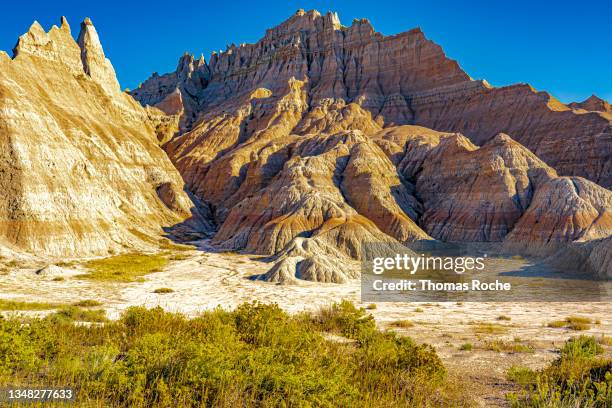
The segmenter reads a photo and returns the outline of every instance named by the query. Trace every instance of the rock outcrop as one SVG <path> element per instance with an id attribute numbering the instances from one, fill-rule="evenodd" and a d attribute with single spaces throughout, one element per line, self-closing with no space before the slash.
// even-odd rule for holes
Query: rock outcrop
<path id="1" fill-rule="evenodd" d="M 583 176 L 608 187 L 612 184 L 612 153 L 611 122 L 607 113 L 571 108 L 525 84 L 497 88 L 471 78 L 418 29 L 386 37 L 374 31 L 368 20 L 357 20 L 349 27 L 342 26 L 336 14 L 301 11 L 268 32 L 256 44 L 229 45 L 226 51 L 212 54 L 209 62 L 184 54 L 175 72 L 150 78 L 131 94 L 144 105 L 154 105 L 172 115 L 180 115 L 180 134 L 164 146 L 194 195 L 209 203 L 218 229 L 213 242 L 226 249 L 240 249 L 273 256 L 276 265 L 263 278 L 289 284 L 300 278 L 339 283 L 349 279 L 341 265 L 363 258 L 362 245 L 368 242 L 407 243 L 435 238 L 444 241 L 469 242 L 499 242 L 523 252 L 533 249 L 545 255 L 572 241 L 600 238 L 610 233 L 608 190 L 581 178 L 584 188 L 598 192 L 583 198 L 594 210 L 585 218 L 571 191 L 558 187 L 565 179 L 557 175 Z M 539 208 L 555 208 L 549 222 L 535 225 Z M 569 223 L 576 227 L 573 231 L 559 223 Z M 530 243 L 519 248 L 517 240 Z"/>
<path id="2" fill-rule="evenodd" d="M 579 109 L 588 111 L 603 112 L 607 113 L 612 114 L 612 107 L 609 102 L 595 95 L 591 95 L 590 97 L 585 100 L 581 102 L 573 102 L 567 105 L 573 109 Z"/>
<path id="3" fill-rule="evenodd" d="M 549 181 L 536 190 L 531 204 L 512 231 L 506 238 L 506 247 L 526 253 L 539 255 L 564 247 L 568 242 L 596 240 L 608 237 L 612 234 L 612 192 L 584 179 L 575 177 L 560 177 Z"/>
<path id="4" fill-rule="evenodd" d="M 176 72 L 160 76 L 155 74 L 131 93 L 143 104 L 177 107 L 179 91 L 183 102 L 182 131 L 187 131 L 210 119 L 210 112 L 239 95 L 248 95 L 260 88 L 268 89 L 274 95 L 280 95 L 290 79 L 303 81 L 308 107 L 302 114 L 311 118 L 297 121 L 293 133 L 301 134 L 317 130 L 345 114 L 334 108 L 336 117 L 325 111 L 325 107 L 342 103 L 354 110 L 356 105 L 369 112 L 376 125 L 386 127 L 405 124 L 415 124 L 441 131 L 460 132 L 479 146 L 503 132 L 522 144 L 562 175 L 585 177 L 607 188 L 612 187 L 612 119 L 604 112 L 572 110 L 545 92 L 538 92 L 525 83 L 495 89 L 483 81 L 473 80 L 418 28 L 390 37 L 377 33 L 367 20 L 355 20 L 351 26 L 343 26 L 334 12 L 322 15 L 315 11 L 304 12 L 300 10 L 288 20 L 269 30 L 261 40 L 254 44 L 231 45 L 223 52 L 213 54 L 208 62 L 188 55 L 181 57 Z M 245 126 L 250 117 L 236 118 L 236 126 L 246 128 L 242 136 L 247 139 L 251 131 Z"/>
<path id="5" fill-rule="evenodd" d="M 73 39 L 67 20 L 63 19 L 60 27 L 54 26 L 46 33 L 36 21 L 27 33 L 20 37 L 12 58 L 0 53 L 0 240 L 0 244 L 16 250 L 51 257 L 78 257 L 158 247 L 164 233 L 162 229 L 181 222 L 191 215 L 192 202 L 183 190 L 183 181 L 164 152 L 157 144 L 156 127 L 167 120 L 163 113 L 154 108 L 143 109 L 131 96 L 121 92 L 111 64 L 104 54 L 95 29 L 88 18 L 82 23 L 78 42 Z"/>

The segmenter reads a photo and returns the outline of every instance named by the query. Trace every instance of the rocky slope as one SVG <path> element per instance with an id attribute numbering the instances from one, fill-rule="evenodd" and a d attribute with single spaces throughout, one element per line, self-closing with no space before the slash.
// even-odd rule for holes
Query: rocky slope
<path id="1" fill-rule="evenodd" d="M 15 251 L 50 257 L 78 257 L 157 247 L 163 233 L 162 228 L 178 224 L 191 215 L 192 202 L 183 190 L 183 180 L 158 144 L 157 136 L 167 138 L 166 132 L 173 132 L 172 120 L 153 108 L 144 109 L 128 95 L 121 92 L 110 61 L 106 59 L 96 31 L 89 18 L 82 22 L 77 42 L 73 38 L 68 23 L 63 17 L 60 26 L 54 26 L 47 32 L 36 22 L 19 39 L 12 59 L 5 53 L 0 53 L 0 187 L 0 245 Z"/>
<path id="2" fill-rule="evenodd" d="M 156 74 L 131 93 L 144 105 L 157 105 L 168 111 L 182 113 L 182 130 L 191 130 L 209 117 L 211 111 L 240 95 L 249 95 L 259 88 L 265 88 L 273 95 L 283 94 L 287 83 L 293 78 L 304 82 L 303 90 L 308 107 L 303 114 L 320 111 L 340 101 L 349 106 L 353 103 L 370 113 L 376 124 L 383 126 L 415 124 L 442 131 L 461 132 L 479 146 L 502 131 L 525 146 L 562 175 L 582 176 L 608 188 L 612 185 L 612 119 L 603 112 L 574 110 L 564 105 L 545 92 L 538 92 L 525 83 L 496 89 L 481 81 L 472 80 L 455 61 L 448 59 L 440 47 L 427 39 L 419 28 L 388 37 L 377 33 L 367 20 L 355 20 L 351 26 L 343 26 L 335 14 L 320 15 L 317 11 L 299 11 L 285 22 L 267 31 L 264 37 L 255 44 L 230 45 L 224 52 L 212 55 L 209 62 L 186 55 L 181 57 L 176 72 L 160 76 Z M 235 117 L 235 125 L 242 129 L 242 138 L 248 138 L 255 130 L 250 125 L 253 116 Z M 308 130 L 300 126 L 305 117 L 292 132 L 302 134 Z"/>

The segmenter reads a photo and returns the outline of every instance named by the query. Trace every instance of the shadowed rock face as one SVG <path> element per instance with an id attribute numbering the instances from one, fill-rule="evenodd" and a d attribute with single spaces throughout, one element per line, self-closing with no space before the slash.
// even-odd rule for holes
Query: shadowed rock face
<path id="1" fill-rule="evenodd" d="M 303 134 L 321 129 L 344 114 L 335 107 L 331 113 L 326 110 L 340 101 L 353 110 L 358 106 L 369 113 L 377 125 L 386 127 L 404 124 L 417 124 L 441 131 L 462 133 L 477 145 L 481 145 L 499 133 L 504 132 L 529 149 L 560 174 L 585 177 L 607 188 L 612 187 L 612 136 L 611 117 L 599 108 L 584 107 L 591 112 L 570 109 L 545 92 L 538 92 L 525 83 L 495 89 L 483 81 L 473 81 L 454 61 L 447 58 L 440 47 L 427 39 L 419 28 L 389 37 L 376 32 L 367 20 L 355 20 L 351 26 L 342 26 L 336 14 L 320 15 L 317 11 L 299 12 L 276 27 L 269 29 L 261 40 L 254 44 L 231 45 L 223 52 L 212 55 L 209 62 L 186 55 L 182 57 L 175 72 L 160 76 L 155 74 L 131 94 L 143 104 L 164 106 L 177 101 L 176 92 L 180 92 L 184 109 L 181 123 L 183 131 L 192 130 L 209 117 L 211 111 L 240 95 L 248 95 L 257 89 L 267 89 L 275 97 L 285 94 L 286 84 L 293 78 L 302 81 L 307 107 L 293 126 L 292 133 Z M 242 136 L 247 137 L 254 131 L 249 126 L 252 116 L 235 117 L 235 126 L 243 128 Z"/>
<path id="2" fill-rule="evenodd" d="M 144 109 L 128 95 L 121 92 L 111 64 L 105 57 L 94 27 L 88 18 L 82 25 L 78 43 L 73 39 L 66 19 L 62 19 L 62 24 L 46 33 L 37 22 L 19 40 L 12 59 L 0 53 L 0 220 L 0 244 L 16 250 L 55 257 L 100 255 L 132 249 L 150 249 L 157 246 L 164 226 L 171 226 L 188 217 L 193 204 L 184 192 L 182 179 L 156 141 L 156 127 L 169 120 L 155 109 Z"/>

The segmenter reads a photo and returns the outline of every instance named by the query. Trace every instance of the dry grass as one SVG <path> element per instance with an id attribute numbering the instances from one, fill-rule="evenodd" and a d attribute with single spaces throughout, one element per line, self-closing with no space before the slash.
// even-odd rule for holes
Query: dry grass
<path id="1" fill-rule="evenodd" d="M 391 323 L 390 326 L 400 328 L 409 328 L 414 326 L 414 323 L 408 320 L 398 320 Z"/>
<path id="2" fill-rule="evenodd" d="M 577 331 L 591 330 L 591 319 L 589 318 L 578 316 L 569 316 L 564 320 L 558 320 L 547 323 L 547 327 L 554 328 L 566 328 Z"/>
<path id="3" fill-rule="evenodd" d="M 495 323 L 471 322 L 469 323 L 474 326 L 473 331 L 478 334 L 503 334 L 508 332 L 509 328 L 503 325 Z"/>
<path id="4" fill-rule="evenodd" d="M 507 342 L 500 340 L 486 341 L 483 349 L 487 350 L 499 352 L 516 353 L 530 353 L 534 352 L 534 348 L 530 345 L 524 344 L 517 342 Z"/>

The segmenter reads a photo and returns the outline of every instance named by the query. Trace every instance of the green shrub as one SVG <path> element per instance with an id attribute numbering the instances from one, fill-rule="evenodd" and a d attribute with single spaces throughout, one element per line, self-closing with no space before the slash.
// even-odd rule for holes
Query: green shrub
<path id="1" fill-rule="evenodd" d="M 535 378 L 535 374 L 534 371 L 527 367 L 516 366 L 512 366 L 507 371 L 506 375 L 509 380 L 524 386 L 531 384 Z"/>
<path id="2" fill-rule="evenodd" d="M 76 325 L 67 318 L 12 318 L 0 321 L 0 386 L 73 386 L 77 391 L 77 406 L 122 407 L 126 406 L 167 407 L 233 406 L 258 407 L 408 406 L 413 407 L 446 406 L 468 406 L 470 401 L 457 386 L 448 382 L 440 359 L 430 346 L 416 344 L 412 339 L 376 330 L 373 321 L 365 313 L 347 301 L 328 308 L 317 315 L 305 314 L 290 316 L 277 306 L 257 303 L 245 304 L 230 312 L 219 309 L 207 312 L 193 319 L 161 310 L 133 307 L 126 310 L 119 320 L 91 326 Z M 355 339 L 349 342 L 327 340 L 320 331 L 341 334 Z M 91 312 L 73 306 L 60 314 L 74 318 L 77 312 Z"/>
<path id="3" fill-rule="evenodd" d="M 594 337 L 581 336 L 567 341 L 560 351 L 560 357 L 554 361 L 547 367 L 536 372 L 530 372 L 514 373 L 511 379 L 523 386 L 524 390 L 519 393 L 511 393 L 507 396 L 512 406 L 517 408 L 530 407 L 587 407 L 602 408 L 612 406 L 612 359 L 601 357 L 603 350 Z"/>
<path id="4" fill-rule="evenodd" d="M 49 317 L 70 322 L 74 321 L 85 322 L 92 322 L 99 323 L 107 321 L 106 312 L 101 309 L 88 310 L 90 309 L 82 309 L 76 306 L 68 306 L 60 309 L 54 314 Z"/>
<path id="5" fill-rule="evenodd" d="M 473 344 L 468 342 L 469 343 L 465 343 L 460 346 L 459 349 L 463 351 L 469 351 L 473 350 L 474 347 Z"/>

